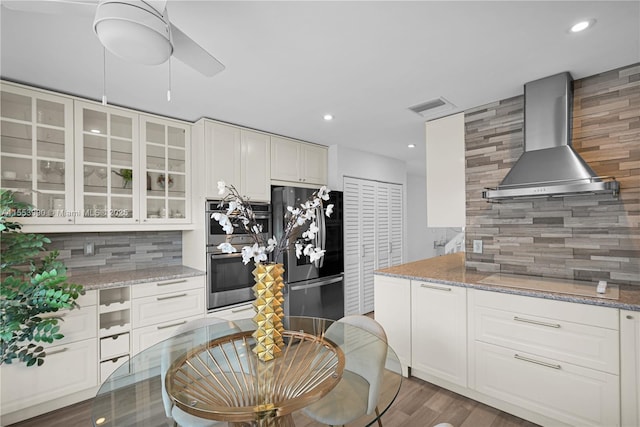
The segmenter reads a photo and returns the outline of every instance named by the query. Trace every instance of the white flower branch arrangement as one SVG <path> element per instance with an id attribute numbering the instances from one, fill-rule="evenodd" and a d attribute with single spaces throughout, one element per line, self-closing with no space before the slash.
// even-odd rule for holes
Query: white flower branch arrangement
<path id="1" fill-rule="evenodd" d="M 235 187 L 222 181 L 217 184 L 219 196 L 224 196 L 217 207 L 224 208 L 226 203 L 226 213 L 215 212 L 210 216 L 219 223 L 227 235 L 232 235 L 235 228 L 242 227 L 253 240 L 253 246 L 244 246 L 241 250 L 244 265 L 248 264 L 253 258 L 255 262 L 267 261 L 269 257 L 274 261 L 278 260 L 281 254 L 291 246 L 290 241 L 299 227 L 310 221 L 310 225 L 294 243 L 297 259 L 303 255 L 308 256 L 312 263 L 324 256 L 325 250 L 314 245 L 314 240 L 319 229 L 316 223 L 316 216 L 324 211 L 327 217 L 331 215 L 333 208 L 332 204 L 327 205 L 326 210 L 323 210 L 323 201 L 328 201 L 330 190 L 323 186 L 307 200 L 299 206 L 289 206 L 285 215 L 285 223 L 282 236 L 278 241 L 275 236 L 269 237 L 264 235 L 261 225 L 257 223 L 252 207 L 247 198 L 240 195 Z M 238 252 L 235 247 L 227 241 L 216 247 L 225 253 Z"/>

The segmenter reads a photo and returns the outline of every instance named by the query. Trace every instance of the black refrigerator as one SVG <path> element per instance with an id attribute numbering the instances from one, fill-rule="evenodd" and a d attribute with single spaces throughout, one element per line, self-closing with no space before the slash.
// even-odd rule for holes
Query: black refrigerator
<path id="1" fill-rule="evenodd" d="M 312 263 L 306 255 L 297 258 L 293 246 L 295 242 L 309 226 L 309 221 L 299 228 L 292 239 L 290 249 L 277 261 L 284 263 L 285 273 L 285 304 L 284 309 L 285 315 L 319 317 L 337 320 L 344 316 L 344 286 L 343 223 L 343 193 L 338 191 L 330 191 L 330 201 L 324 201 L 324 210 L 330 204 L 334 205 L 332 214 L 328 217 L 322 212 L 317 214 L 317 225 L 320 230 L 317 236 L 317 245 L 326 250 L 322 258 Z M 284 232 L 285 216 L 288 206 L 298 207 L 308 199 L 315 190 L 306 188 L 283 186 L 272 186 L 271 202 L 272 206 L 274 234 L 279 241 Z"/>

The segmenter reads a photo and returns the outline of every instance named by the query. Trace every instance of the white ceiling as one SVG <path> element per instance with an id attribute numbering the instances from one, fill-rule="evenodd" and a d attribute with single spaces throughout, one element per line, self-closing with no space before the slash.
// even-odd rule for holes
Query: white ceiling
<path id="1" fill-rule="evenodd" d="M 167 102 L 168 65 L 148 66 L 128 63 L 108 54 L 106 72 L 108 102 L 193 122 L 203 116 L 326 145 L 339 144 L 404 160 L 410 173 L 424 174 L 424 119 L 406 108 L 442 96 L 458 107 L 445 115 L 523 93 L 523 83 L 567 70 L 577 79 L 640 61 L 640 1 L 497 1 L 425 1 L 275 2 L 169 1 L 168 10 L 171 21 L 227 66 L 225 71 L 208 79 L 174 59 L 171 64 L 172 100 Z M 1 7 L 1 40 L 0 73 L 3 78 L 97 100 L 102 97 L 102 48 L 92 30 L 92 17 L 19 12 Z M 597 25 L 582 34 L 570 34 L 567 29 L 578 20 L 595 17 Z M 321 119 L 326 112 L 336 117 L 331 123 Z"/>

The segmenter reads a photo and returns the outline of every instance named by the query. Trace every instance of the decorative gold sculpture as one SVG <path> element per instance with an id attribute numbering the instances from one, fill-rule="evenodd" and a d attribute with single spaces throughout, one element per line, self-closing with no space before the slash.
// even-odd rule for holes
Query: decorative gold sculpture
<path id="1" fill-rule="evenodd" d="M 284 328 L 282 322 L 284 316 L 283 307 L 284 300 L 282 290 L 284 285 L 282 277 L 284 269 L 282 264 L 267 264 L 257 263 L 253 273 L 256 283 L 253 288 L 255 298 L 253 305 L 256 314 L 253 319 L 257 326 L 252 336 L 257 340 L 253 351 L 262 362 L 269 361 L 280 356 L 284 345 L 283 336 Z"/>

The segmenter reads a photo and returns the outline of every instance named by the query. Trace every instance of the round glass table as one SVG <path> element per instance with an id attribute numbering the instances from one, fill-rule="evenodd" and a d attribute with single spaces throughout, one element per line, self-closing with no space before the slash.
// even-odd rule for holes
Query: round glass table
<path id="1" fill-rule="evenodd" d="M 92 419 L 94 426 L 174 426 L 174 418 L 179 424 L 203 426 L 326 426 L 308 417 L 309 408 L 331 401 L 330 392 L 347 387 L 350 393 L 368 393 L 368 388 L 351 388 L 349 370 L 372 369 L 365 358 L 371 348 L 383 348 L 383 364 L 376 410 L 351 422 L 348 426 L 368 426 L 376 423 L 395 400 L 402 381 L 401 366 L 395 352 L 376 336 L 363 329 L 341 322 L 318 318 L 285 316 L 284 347 L 282 357 L 269 362 L 260 362 L 251 350 L 254 344 L 251 334 L 256 328 L 252 319 L 235 320 L 231 322 L 213 318 L 201 319 L 195 328 L 176 335 L 146 349 L 130 358 L 129 362 L 119 367 L 101 386 L 93 402 Z M 360 359 L 350 356 L 360 351 Z M 324 334 L 333 323 L 330 333 Z"/>

